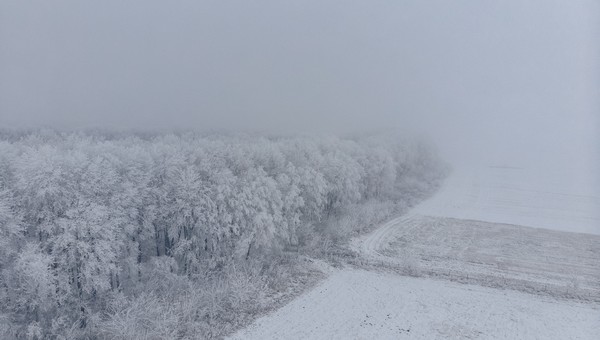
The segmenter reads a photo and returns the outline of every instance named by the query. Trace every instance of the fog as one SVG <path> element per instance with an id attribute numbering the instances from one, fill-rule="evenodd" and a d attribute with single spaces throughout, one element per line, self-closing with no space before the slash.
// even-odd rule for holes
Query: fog
<path id="1" fill-rule="evenodd" d="M 600 4 L 596 1 L 539 1 L 183 1 L 174 2 L 152 1 L 3 1 L 0 5 L 0 126 L 5 127 L 111 128 L 160 129 L 180 128 L 342 133 L 365 130 L 404 129 L 431 137 L 448 158 L 461 162 L 472 160 L 497 164 L 553 162 L 567 165 L 591 175 L 598 155 L 600 79 Z"/>
<path id="2" fill-rule="evenodd" d="M 0 339 L 264 339 L 431 338 L 600 339 L 600 7 L 600 0 L 353 0 L 0 0 Z"/>

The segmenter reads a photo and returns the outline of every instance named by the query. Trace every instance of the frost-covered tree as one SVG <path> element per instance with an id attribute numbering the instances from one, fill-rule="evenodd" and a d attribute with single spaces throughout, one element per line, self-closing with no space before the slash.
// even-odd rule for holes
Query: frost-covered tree
<path id="1" fill-rule="evenodd" d="M 245 295 L 240 292 L 251 280 L 259 287 L 267 287 L 260 277 L 282 252 L 302 248 L 310 252 L 318 240 L 328 240 L 327 228 L 340 228 L 339 234 L 348 235 L 354 226 L 351 222 L 370 223 L 368 210 L 381 204 L 387 214 L 392 206 L 404 207 L 428 192 L 443 174 L 442 167 L 428 145 L 390 136 L 345 138 L 317 136 L 276 137 L 187 133 L 171 134 L 146 133 L 138 134 L 94 131 L 70 133 L 41 130 L 37 131 L 0 131 L 0 329 L 9 337 L 28 338 L 94 338 L 101 334 L 115 336 L 122 330 L 128 334 L 146 333 L 148 337 L 178 334 L 210 334 L 189 325 L 210 324 L 218 313 L 227 313 L 214 296 L 218 295 L 231 306 L 258 296 L 259 289 Z M 147 326 L 172 299 L 189 308 L 184 311 L 168 306 L 169 321 L 164 329 Z M 193 308 L 183 297 L 186 293 L 195 298 Z M 367 213 L 359 219 L 354 217 L 359 206 Z M 142 307 L 151 305 L 153 310 L 146 319 Z M 210 306 L 210 318 L 198 310 Z M 237 271 L 245 265 L 257 271 Z"/>

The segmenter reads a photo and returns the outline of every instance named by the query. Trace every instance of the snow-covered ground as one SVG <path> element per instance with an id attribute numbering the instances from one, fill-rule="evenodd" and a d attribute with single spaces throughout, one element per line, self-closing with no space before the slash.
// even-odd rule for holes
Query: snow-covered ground
<path id="1" fill-rule="evenodd" d="M 354 240 L 353 245 L 361 254 L 363 261 L 375 267 L 386 267 L 400 273 L 482 285 L 490 287 L 507 288 L 542 295 L 583 300 L 600 303 L 600 235 L 565 232 L 497 223 L 441 217 L 426 216 L 411 213 L 387 223 L 370 234 Z"/>
<path id="2" fill-rule="evenodd" d="M 270 315 L 259 320 L 246 329 L 234 335 L 231 339 L 442 339 L 596 339 L 600 331 L 600 308 L 573 302 L 559 302 L 555 300 L 510 290 L 500 290 L 484 287 L 382 273 L 346 269 L 334 273 L 324 282 L 311 291 Z"/>
<path id="3" fill-rule="evenodd" d="M 600 234 L 600 188 L 589 174 L 574 174 L 570 171 L 557 168 L 527 168 L 504 166 L 487 166 L 483 167 L 457 168 L 447 180 L 442 188 L 433 198 L 422 203 L 412 212 L 424 215 L 459 218 L 511 224 L 573 232 Z"/>
<path id="4" fill-rule="evenodd" d="M 353 241 L 352 246 L 362 254 L 361 260 L 371 265 L 366 268 L 393 268 L 394 273 L 351 269 L 335 270 L 325 282 L 283 308 L 258 320 L 248 328 L 233 335 L 234 339 L 434 339 L 438 338 L 527 339 L 597 339 L 600 329 L 600 235 L 600 202 L 595 188 L 563 178 L 560 173 L 541 172 L 516 167 L 492 166 L 456 170 L 437 195 L 419 205 L 406 215 L 390 221 L 371 233 Z M 396 273 L 420 276 L 408 277 Z"/>

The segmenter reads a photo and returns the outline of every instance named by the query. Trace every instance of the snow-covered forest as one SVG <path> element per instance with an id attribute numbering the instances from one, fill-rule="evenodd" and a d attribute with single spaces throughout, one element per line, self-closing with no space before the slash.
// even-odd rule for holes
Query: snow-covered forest
<path id="1" fill-rule="evenodd" d="M 404 210 L 432 192 L 446 172 L 445 166 L 426 143 L 391 134 L 341 137 L 325 136 L 265 136 L 231 134 L 73 132 L 2 130 L 0 144 L 0 333 L 8 337 L 37 339 L 92 338 L 212 338 L 227 334 L 302 281 L 301 256 L 320 256 L 343 244 L 366 227 Z"/>

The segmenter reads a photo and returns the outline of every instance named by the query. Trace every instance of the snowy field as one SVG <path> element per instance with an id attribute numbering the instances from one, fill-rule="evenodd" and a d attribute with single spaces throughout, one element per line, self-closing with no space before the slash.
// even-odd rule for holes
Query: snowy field
<path id="1" fill-rule="evenodd" d="M 234 335 L 232 339 L 434 339 L 438 338 L 491 339 L 597 339 L 600 329 L 600 244 L 599 220 L 600 202 L 593 188 L 585 185 L 566 185 L 559 173 L 550 174 L 512 167 L 483 167 L 455 171 L 436 195 L 413 209 L 406 215 L 388 222 L 369 234 L 353 240 L 352 245 L 361 255 L 360 260 L 367 264 L 371 271 L 347 268 L 335 272 L 321 285 L 271 315 L 266 316 Z"/>
<path id="2" fill-rule="evenodd" d="M 386 267 L 408 275 L 430 277 L 500 288 L 507 288 L 531 293 L 600 303 L 600 235 L 573 233 L 496 223 L 412 214 L 390 221 L 374 232 L 354 241 L 354 245 L 369 265 Z"/>
<path id="3" fill-rule="evenodd" d="M 436 196 L 417 207 L 413 212 L 423 215 L 458 218 L 519 225 L 573 232 L 600 234 L 600 189 L 596 180 L 587 173 L 575 173 L 573 169 L 545 168 L 526 168 L 503 166 L 488 166 L 484 167 L 462 168 L 456 169 Z"/>
<path id="4" fill-rule="evenodd" d="M 471 285 L 358 270 L 342 270 L 334 273 L 322 284 L 274 313 L 259 320 L 246 329 L 234 335 L 231 339 L 443 339 L 595 339 L 600 332 L 600 308 L 574 302 L 559 302 L 553 299 L 509 290 L 501 290 Z"/>

